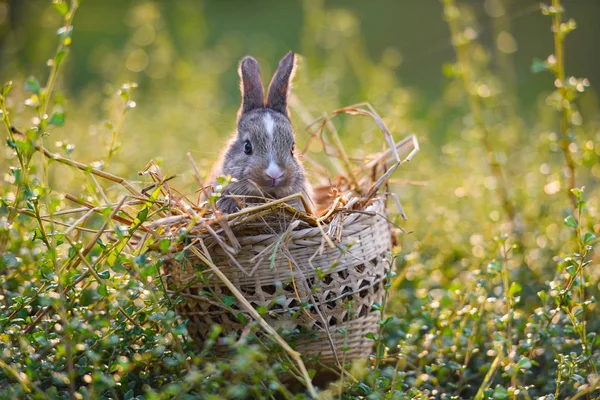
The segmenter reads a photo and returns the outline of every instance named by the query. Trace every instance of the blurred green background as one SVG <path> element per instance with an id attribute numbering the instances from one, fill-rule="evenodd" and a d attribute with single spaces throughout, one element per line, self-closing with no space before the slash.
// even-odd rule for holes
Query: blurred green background
<path id="1" fill-rule="evenodd" d="M 356 40 L 366 47 L 368 57 L 378 60 L 386 56 L 393 58 L 397 67 L 393 69 L 404 85 L 416 89 L 423 97 L 423 109 L 438 98 L 444 82 L 440 67 L 454 57 L 448 29 L 442 18 L 442 6 L 438 0 L 317 1 L 207 1 L 149 2 L 125 0 L 88 0 L 78 13 L 75 23 L 76 33 L 70 64 L 69 90 L 76 93 L 83 87 L 117 79 L 168 79 L 177 74 L 177 66 L 184 61 L 192 62 L 192 72 L 202 74 L 202 64 L 194 63 L 206 48 L 227 44 L 227 54 L 233 61 L 224 65 L 222 79 L 228 104 L 236 103 L 235 61 L 245 54 L 252 54 L 270 64 L 262 68 L 270 72 L 280 55 L 291 49 L 302 52 L 310 47 L 306 42 L 331 24 L 336 25 L 329 28 L 343 37 L 324 31 L 317 44 L 324 52 L 346 40 Z M 549 21 L 539 13 L 539 0 L 472 0 L 464 3 L 471 5 L 479 23 L 480 40 L 494 53 L 501 53 L 514 62 L 514 78 L 521 106 L 531 106 L 541 91 L 551 87 L 546 77 L 532 75 L 530 69 L 532 57 L 545 58 L 552 50 L 552 38 L 549 34 Z M 50 6 L 43 0 L 11 0 L 3 4 L 0 14 L 0 41 L 3 68 L 7 74 L 15 70 L 41 72 L 51 45 L 47 30 L 54 30 L 58 16 L 42 12 Z M 578 22 L 579 28 L 569 38 L 568 53 L 567 70 L 575 76 L 587 76 L 594 84 L 600 77 L 600 52 L 597 44 L 600 37 L 600 2 L 593 0 L 567 2 L 568 14 Z M 355 91 L 349 91 L 343 100 L 350 101 L 365 100 Z M 311 13 L 318 9 L 329 14 L 320 19 Z M 308 64 L 320 65 L 321 57 L 308 59 Z M 158 51 L 168 40 L 169 50 Z M 509 32 L 511 36 L 501 35 L 502 31 Z"/>
<path id="2" fill-rule="evenodd" d="M 447 81 L 442 72 L 443 65 L 453 61 L 454 52 L 440 2 L 436 0 L 325 1 L 321 0 L 276 2 L 272 1 L 168 1 L 86 0 L 76 15 L 74 41 L 62 87 L 72 101 L 83 101 L 103 119 L 100 103 L 123 82 L 134 81 L 140 84 L 137 115 L 152 116 L 152 126 L 168 139 L 138 150 L 134 143 L 151 132 L 127 131 L 123 152 L 140 151 L 147 157 L 173 157 L 184 147 L 197 152 L 207 133 L 229 132 L 233 126 L 234 111 L 239 101 L 236 70 L 238 59 L 249 53 L 260 60 L 265 81 L 282 55 L 291 48 L 305 57 L 299 73 L 298 93 L 314 92 L 315 99 L 305 96 L 313 111 L 318 113 L 355 102 L 369 101 L 379 108 L 386 106 L 384 92 L 392 92 L 397 86 L 409 91 L 411 115 L 431 121 L 432 108 L 439 106 Z M 478 38 L 492 57 L 491 67 L 502 79 L 506 92 L 515 94 L 514 104 L 523 118 L 536 119 L 536 106 L 553 87 L 549 75 L 531 73 L 532 59 L 546 59 L 553 50 L 549 19 L 540 14 L 538 0 L 474 0 L 465 2 L 474 18 Z M 17 80 L 31 74 L 45 80 L 47 58 L 51 56 L 55 43 L 52 34 L 59 20 L 57 13 L 45 12 L 51 5 L 45 0 L 11 0 L 0 4 L 0 63 L 3 78 Z M 599 81 L 600 2 L 594 0 L 568 1 L 568 14 L 577 20 L 579 27 L 567 40 L 567 72 L 575 76 L 588 77 L 593 85 Z M 422 140 L 433 140 L 439 146 L 447 135 L 448 121 L 438 117 L 422 134 Z M 393 80 L 373 87 L 374 73 L 393 73 Z M 160 111 L 181 105 L 175 122 Z M 370 64 L 381 65 L 386 71 L 375 71 Z M 213 151 L 219 143 L 210 141 L 208 150 Z"/>

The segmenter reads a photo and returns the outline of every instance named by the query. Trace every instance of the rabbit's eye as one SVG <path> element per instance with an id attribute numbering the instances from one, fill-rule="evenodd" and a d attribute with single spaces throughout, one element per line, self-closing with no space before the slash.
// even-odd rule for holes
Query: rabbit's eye
<path id="1" fill-rule="evenodd" d="M 293 157 L 295 149 L 295 144 L 294 144 L 291 149 L 291 154 Z"/>
<path id="2" fill-rule="evenodd" d="M 252 145 L 249 140 L 246 140 L 244 146 L 244 150 L 245 154 L 249 155 L 252 154 Z"/>

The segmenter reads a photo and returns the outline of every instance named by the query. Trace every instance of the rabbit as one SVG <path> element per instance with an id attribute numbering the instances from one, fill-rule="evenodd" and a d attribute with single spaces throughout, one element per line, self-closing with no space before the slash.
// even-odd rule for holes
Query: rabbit
<path id="1" fill-rule="evenodd" d="M 229 175 L 233 178 L 231 183 L 224 189 L 216 203 L 217 208 L 223 213 L 233 213 L 247 204 L 264 202 L 268 199 L 279 199 L 299 192 L 310 200 L 310 189 L 303 166 L 295 151 L 295 135 L 291 122 L 287 102 L 295 67 L 295 54 L 290 51 L 281 59 L 269 86 L 266 101 L 258 63 L 253 57 L 247 56 L 240 61 L 238 72 L 240 77 L 241 105 L 237 115 L 237 130 L 223 150 L 209 177 L 209 182 L 216 186 L 216 177 Z M 300 200 L 288 202 L 292 207 L 307 212 Z"/>

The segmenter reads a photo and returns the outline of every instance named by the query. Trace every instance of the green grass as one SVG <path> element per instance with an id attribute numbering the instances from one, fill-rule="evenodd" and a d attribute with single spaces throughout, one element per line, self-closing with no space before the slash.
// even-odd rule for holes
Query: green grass
<path id="1" fill-rule="evenodd" d="M 349 91 L 372 103 L 398 139 L 412 133 L 418 134 L 423 151 L 394 175 L 394 186 L 409 218 L 405 223 L 391 204 L 391 218 L 411 234 L 397 236 L 396 276 L 391 280 L 372 359 L 348 365 L 340 391 L 320 392 L 324 398 L 457 399 L 592 399 L 600 397 L 600 322 L 597 302 L 600 290 L 600 256 L 596 249 L 600 227 L 600 115 L 587 79 L 571 77 L 565 67 L 573 43 L 565 44 L 573 27 L 557 0 L 542 8 L 555 44 L 554 55 L 543 62 L 532 60 L 532 70 L 545 76 L 552 91 L 542 95 L 534 117 L 520 110 L 514 86 L 497 66 L 499 55 L 480 43 L 474 13 L 460 1 L 444 0 L 440 23 L 448 22 L 457 59 L 440 68 L 447 76 L 444 91 L 424 116 L 416 113 L 420 94 L 406 88 L 396 77 L 393 54 L 374 62 L 361 40 L 354 15 L 313 2 L 305 3 L 307 29 L 299 53 L 307 56 L 300 64 L 294 92 L 308 113 L 315 117 L 339 107 Z M 76 3 L 56 2 L 47 19 L 67 28 L 48 40 L 57 46 L 47 71 L 34 79 L 27 70 L 3 87 L 0 102 L 6 142 L 3 152 L 0 214 L 0 398 L 268 398 L 307 398 L 303 385 L 288 388 L 279 381 L 284 372 L 297 374 L 295 363 L 284 356 L 272 357 L 280 349 L 253 327 L 246 342 L 229 336 L 232 354 L 227 360 L 211 356 L 212 340 L 199 350 L 186 335 L 185 324 L 173 310 L 180 297 L 166 295 L 160 273 L 160 251 L 134 255 L 123 245 L 135 229 L 108 219 L 110 211 L 87 217 L 86 226 L 115 230 L 115 242 L 44 220 L 42 216 L 78 206 L 62 194 L 67 193 L 96 206 L 119 200 L 125 192 L 124 187 L 40 155 L 39 147 L 130 180 L 143 188 L 149 178 L 137 174 L 153 157 L 166 175 L 179 174 L 171 184 L 190 196 L 198 189 L 185 154 L 190 151 L 204 176 L 234 124 L 235 109 L 228 104 L 222 89 L 237 79 L 233 73 L 238 56 L 227 41 L 205 46 L 198 60 L 183 59 L 169 66 L 173 72 L 167 79 L 146 80 L 138 85 L 109 81 L 104 91 L 83 88 L 79 93 L 62 92 L 68 77 L 69 50 L 78 30 L 70 31 Z M 351 158 L 381 150 L 382 139 L 370 120 L 343 118 L 335 123 Z M 160 14 L 155 3 L 141 3 L 131 11 L 137 24 L 160 27 Z M 308 140 L 302 106 L 292 109 L 300 146 Z M 160 35 L 152 50 L 169 52 L 174 44 Z M 309 155 L 327 165 L 326 158 L 314 148 Z M 24 138 L 8 129 L 13 125 L 26 134 Z M 129 52 L 136 47 L 135 37 L 126 44 Z M 324 37 L 336 44 L 324 51 Z M 428 132 L 445 130 L 435 141 Z M 138 221 L 147 218 L 147 212 L 138 212 Z"/>

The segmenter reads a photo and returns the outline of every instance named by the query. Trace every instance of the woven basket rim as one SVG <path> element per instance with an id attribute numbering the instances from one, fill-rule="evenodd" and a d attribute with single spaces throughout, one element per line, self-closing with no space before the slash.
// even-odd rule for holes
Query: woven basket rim
<path id="1" fill-rule="evenodd" d="M 344 215 L 343 222 L 345 228 L 351 227 L 355 222 L 360 221 L 364 222 L 377 216 L 381 217 L 387 220 L 386 211 L 386 200 L 384 196 L 376 195 L 361 209 L 340 209 L 333 212 L 331 219 L 320 222 L 320 226 L 312 226 L 295 219 L 291 222 L 298 222 L 297 226 L 288 233 L 291 239 L 302 239 L 306 237 L 314 236 L 314 233 L 320 233 L 328 228 L 333 224 L 339 223 L 339 219 L 340 215 Z M 246 232 L 238 233 L 234 229 L 233 232 L 240 245 L 255 245 L 261 243 L 270 243 L 274 237 L 277 239 L 281 236 L 281 232 L 274 231 L 270 233 L 258 232 L 253 234 Z M 204 233 L 202 234 L 189 234 L 188 238 L 192 239 L 209 237 Z M 177 231 L 172 231 L 162 237 L 173 238 L 180 233 Z M 195 218 L 190 215 L 185 215 L 183 221 L 192 222 Z M 170 249 L 170 254 L 178 251 L 181 249 Z M 266 215 L 276 216 L 276 213 Z M 388 221 L 389 225 L 392 222 Z"/>

